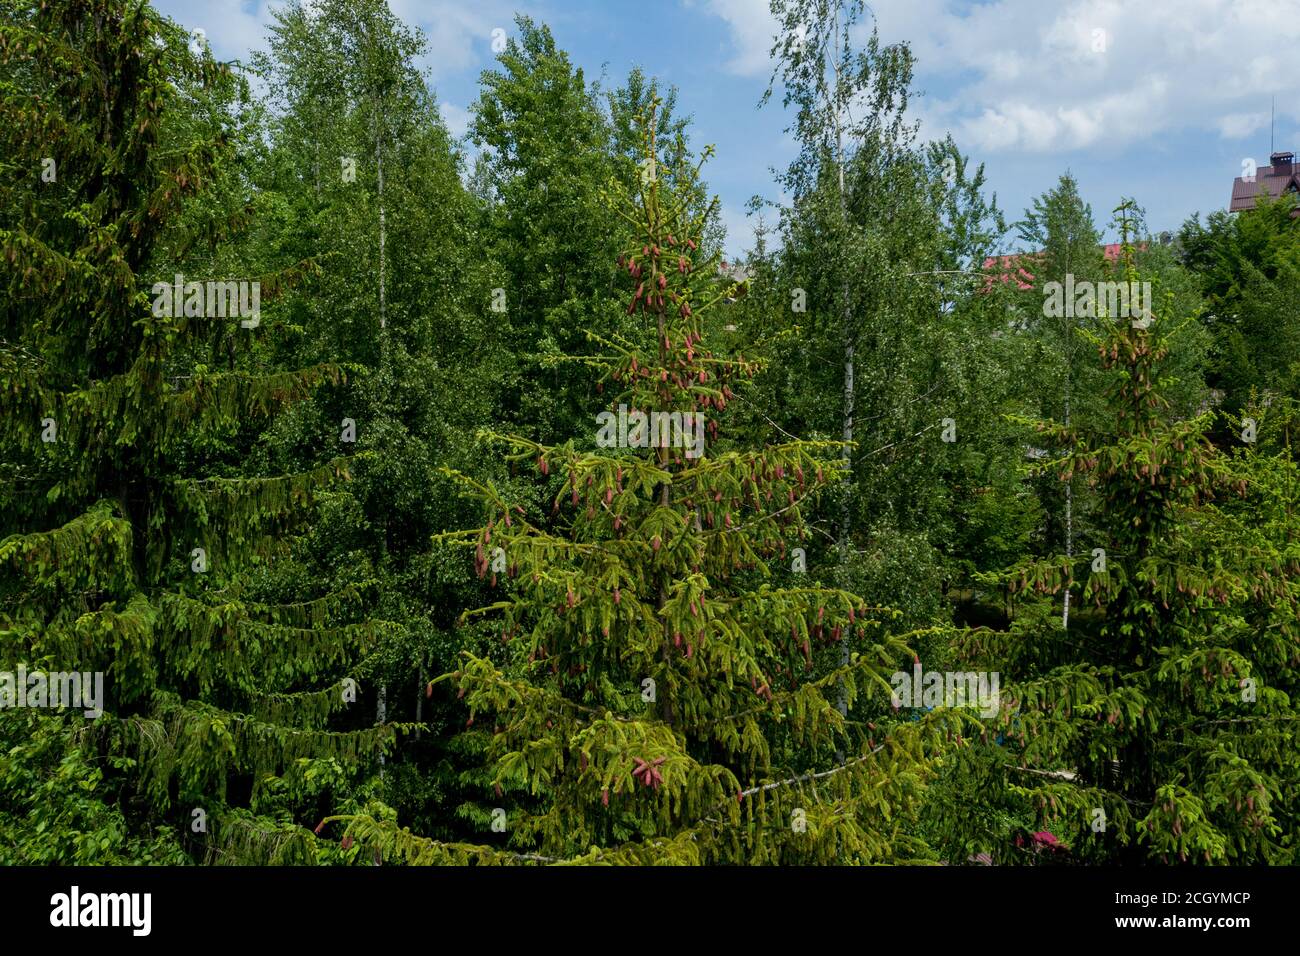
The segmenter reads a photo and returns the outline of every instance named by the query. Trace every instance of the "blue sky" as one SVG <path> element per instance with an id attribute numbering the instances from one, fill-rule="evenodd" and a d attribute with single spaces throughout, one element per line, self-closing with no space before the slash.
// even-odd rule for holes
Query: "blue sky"
<path id="1" fill-rule="evenodd" d="M 1176 229 L 1189 214 L 1223 208 L 1245 159 L 1268 164 L 1271 99 L 1276 96 L 1275 142 L 1280 150 L 1300 148 L 1300 98 L 1293 79 L 1300 38 L 1300 0 L 878 0 L 870 5 L 885 42 L 909 41 L 917 58 L 915 113 L 926 139 L 952 133 L 963 152 L 986 165 L 989 186 L 1012 221 L 1068 168 L 1078 180 L 1100 226 L 1122 196 L 1131 195 L 1145 208 L 1152 230 Z M 426 33 L 430 50 L 424 65 L 453 132 L 463 132 L 482 71 L 492 64 L 492 30 L 513 31 L 516 11 L 546 23 L 586 77 L 617 86 L 633 65 L 679 88 L 679 110 L 693 116 L 693 142 L 718 147 L 705 175 L 722 200 L 730 253 L 743 252 L 753 235 L 744 207 L 752 195 L 780 199 L 770 168 L 787 164 L 795 149 L 778 99 L 756 110 L 772 70 L 768 57 L 774 25 L 763 0 L 389 0 L 397 15 Z M 189 27 L 203 29 L 217 58 L 241 58 L 263 45 L 273 3 L 265 0 L 155 0 L 156 7 Z"/>

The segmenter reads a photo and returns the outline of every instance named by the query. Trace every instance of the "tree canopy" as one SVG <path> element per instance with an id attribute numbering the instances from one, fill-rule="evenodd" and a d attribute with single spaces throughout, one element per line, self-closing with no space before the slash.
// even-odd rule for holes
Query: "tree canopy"
<path id="1" fill-rule="evenodd" d="M 1152 235 L 1135 200 L 1116 195 L 1111 249 L 1071 170 L 1011 217 L 954 136 L 927 141 L 913 119 L 915 51 L 883 38 L 857 0 L 773 0 L 772 76 L 761 108 L 788 112 L 791 138 L 752 248 L 731 261 L 709 163 L 717 153 L 668 80 L 639 70 L 594 81 L 545 22 L 519 15 L 481 76 L 465 136 L 452 135 L 422 64 L 429 44 L 382 0 L 286 0 L 247 63 L 218 62 L 202 39 L 143 3 L 111 0 L 0 1 L 0 862 L 30 864 L 966 864 L 1296 865 L 1300 812 L 1300 317 L 1300 235 L 1294 197 L 1189 219 L 1175 236 Z"/>

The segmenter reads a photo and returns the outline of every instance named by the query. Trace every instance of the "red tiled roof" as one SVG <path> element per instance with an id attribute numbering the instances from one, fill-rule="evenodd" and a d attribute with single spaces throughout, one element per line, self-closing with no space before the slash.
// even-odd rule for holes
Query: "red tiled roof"
<path id="1" fill-rule="evenodd" d="M 1034 275 L 1020 264 L 1023 259 L 1032 259 L 1033 255 L 1013 254 L 987 258 L 982 266 L 984 271 L 993 273 L 986 278 L 985 289 L 987 290 L 995 279 L 1005 284 L 1014 280 L 1020 290 L 1027 290 L 1033 288 Z"/>
<path id="2" fill-rule="evenodd" d="M 1024 253 L 985 258 L 983 270 L 991 274 L 986 277 L 985 292 L 991 288 L 994 281 L 999 281 L 1004 284 L 1014 281 L 1020 290 L 1028 290 L 1033 288 L 1034 276 L 1023 264 L 1032 265 L 1032 260 L 1041 253 Z M 1101 246 L 1106 261 L 1113 264 L 1119 260 L 1122 253 L 1122 243 L 1112 243 Z M 1139 243 L 1137 248 L 1144 251 L 1147 247 L 1147 243 Z"/>
<path id="3" fill-rule="evenodd" d="M 1287 192 L 1300 191 L 1300 166 L 1293 164 L 1291 153 L 1275 153 L 1270 158 L 1274 165 L 1258 167 L 1252 181 L 1247 181 L 1243 176 L 1234 179 L 1229 211 L 1237 212 L 1255 208 L 1257 197 L 1262 194 L 1277 199 Z M 1292 212 L 1293 216 L 1300 215 L 1300 207 Z"/>

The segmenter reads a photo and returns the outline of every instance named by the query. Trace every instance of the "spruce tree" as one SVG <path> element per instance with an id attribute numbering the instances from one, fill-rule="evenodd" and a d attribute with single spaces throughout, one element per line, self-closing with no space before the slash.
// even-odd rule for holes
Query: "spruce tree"
<path id="1" fill-rule="evenodd" d="M 371 614 L 401 625 L 369 671 L 387 719 L 418 722 L 420 730 L 384 761 L 382 799 L 417 831 L 444 838 L 459 834 L 465 762 L 452 750 L 463 719 L 454 699 L 426 700 L 426 681 L 452 667 L 466 634 L 453 628 L 457 614 L 482 592 L 470 568 L 429 544 L 434 531 L 472 523 L 477 513 L 436 469 L 443 465 L 471 470 L 482 463 L 473 432 L 501 407 L 501 389 L 518 373 L 517 357 L 502 346 L 502 316 L 491 311 L 492 288 L 506 284 L 487 250 L 480 205 L 461 183 L 461 156 L 439 113 L 439 103 L 416 66 L 427 51 L 424 36 L 404 26 L 381 0 L 342 0 L 277 8 L 268 38 L 269 50 L 252 61 L 266 88 L 270 146 L 256 181 L 274 214 L 258 218 L 249 246 L 321 263 L 323 275 L 285 295 L 278 308 L 292 331 L 276 341 L 276 360 L 290 368 L 325 360 L 366 367 L 347 390 L 326 389 L 276 420 L 277 466 L 289 471 L 313 460 L 320 431 L 347 416 L 357 421 L 357 451 L 373 451 L 358 462 L 351 479 L 312 521 L 310 546 L 301 550 L 303 578 L 337 588 L 359 580 L 372 581 Z"/>
<path id="2" fill-rule="evenodd" d="M 760 863 L 905 861 L 929 856 L 907 827 L 917 797 L 930 774 L 934 747 L 966 731 L 968 716 L 942 709 L 915 721 L 854 722 L 834 706 L 841 687 L 849 702 L 890 689 L 889 673 L 914 658 L 904 635 L 886 635 L 881 625 L 891 613 L 849 592 L 809 584 L 800 547 L 808 503 L 839 480 L 839 443 L 798 440 L 753 449 L 727 433 L 727 409 L 755 366 L 751 358 L 718 354 L 706 343 L 734 284 L 717 278 L 717 256 L 702 255 L 698 235 L 711 210 L 689 211 L 700 164 L 661 164 L 653 106 L 640 117 L 644 177 L 631 200 L 620 203 L 630 236 L 617 262 L 630 314 L 642 322 L 639 336 L 611 339 L 592 334 L 602 354 L 585 356 L 613 416 L 628 415 L 627 447 L 608 447 L 617 424 L 601 417 L 592 433 L 552 446 L 519 436 L 485 435 L 512 462 L 537 468 L 551 512 L 529 510 L 493 484 L 462 477 L 467 491 L 484 509 L 484 526 L 446 535 L 472 551 L 475 568 L 501 598 L 464 614 L 466 621 L 490 620 L 500 637 L 499 654 L 463 653 L 458 669 L 442 678 L 463 700 L 469 730 L 488 742 L 487 791 L 475 810 L 485 832 L 482 843 L 447 844 L 420 838 L 381 813 L 347 815 L 347 834 L 382 854 L 413 862 Z M 652 439 L 636 417 L 649 412 L 708 416 L 704 453 Z M 839 667 L 840 642 L 850 647 L 849 663 Z"/>
<path id="3" fill-rule="evenodd" d="M 1288 454 L 1262 454 L 1256 449 L 1259 421 L 1236 422 L 1237 449 L 1221 450 L 1208 439 L 1215 413 L 1184 419 L 1168 413 L 1169 370 L 1182 327 L 1158 304 L 1149 323 L 1132 316 L 1107 318 L 1095 343 L 1105 379 L 1106 423 L 1091 427 L 1039 421 L 1037 431 L 1066 453 L 1044 467 L 1062 482 L 1083 479 L 1097 498 L 1091 539 L 1078 542 L 1077 557 L 1029 558 L 1000 577 L 1018 594 L 1010 631 L 972 630 L 960 644 L 969 661 L 1003 672 L 1003 706 L 998 728 L 958 766 L 955 801 L 940 814 L 953 845 L 991 851 L 1001 861 L 1039 860 L 1044 849 L 1094 861 L 1294 864 L 1299 764 L 1295 702 L 1300 686 L 1300 556 L 1290 521 L 1297 490 L 1294 462 Z M 1133 264 L 1131 203 L 1116 210 L 1124 242 L 1125 280 L 1142 281 Z M 1067 632 L 1059 624 L 1060 598 L 1073 591 L 1080 612 Z"/>
<path id="4" fill-rule="evenodd" d="M 339 430 L 321 435 L 318 463 L 303 474 L 251 475 L 242 467 L 268 418 L 343 376 L 330 364 L 290 372 L 264 366 L 257 343 L 272 321 L 264 316 L 211 317 L 187 284 L 180 315 L 153 284 L 231 279 L 204 272 L 222 239 L 246 222 L 255 198 L 226 215 L 219 198 L 242 192 L 230 129 L 232 105 L 247 97 L 229 66 L 215 62 L 204 45 L 144 5 L 108 0 L 53 0 L 38 6 L 7 4 L 0 32 L 3 179 L 0 196 L 0 250 L 6 294 L 0 325 L 0 521 L 0 669 L 104 674 L 103 715 L 10 708 L 1 712 L 0 827 L 17 862 L 84 862 L 140 858 L 278 862 L 337 858 L 340 852 L 301 825 L 346 802 L 398 728 L 369 725 L 357 707 L 347 714 L 366 653 L 382 624 L 355 620 L 358 593 L 286 594 L 276 587 L 275 556 L 292 547 L 292 530 L 323 490 L 349 473 Z M 260 277 L 263 303 L 311 270 L 306 267 Z M 84 766 L 81 788 L 49 785 Z"/>

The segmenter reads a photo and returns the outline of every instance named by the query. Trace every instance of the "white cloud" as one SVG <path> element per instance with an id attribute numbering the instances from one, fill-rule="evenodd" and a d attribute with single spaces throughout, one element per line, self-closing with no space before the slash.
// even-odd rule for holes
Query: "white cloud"
<path id="1" fill-rule="evenodd" d="M 751 250 L 754 244 L 754 231 L 756 224 L 756 218 L 747 216 L 745 210 L 723 202 L 720 208 L 720 220 L 726 231 L 725 247 L 728 261 L 742 257 Z"/>
<path id="2" fill-rule="evenodd" d="M 949 126 L 971 145 L 990 150 L 1060 153 L 1088 147 L 1122 148 L 1185 130 L 1209 130 L 1228 140 L 1246 137 L 1259 130 L 1259 112 L 1273 93 L 1284 93 L 1290 81 L 1281 66 L 1300 37 L 1300 0 L 1079 0 L 1059 6 L 1028 0 L 1006 0 L 956 13 L 952 4 L 923 0 L 930 7 L 923 19 L 898 0 L 880 0 L 875 5 L 886 38 L 917 37 L 920 79 L 946 75 L 966 80 L 946 91 L 930 113 L 950 118 Z M 999 66 L 1002 59 L 1020 64 L 1018 73 Z"/>
<path id="3" fill-rule="evenodd" d="M 1278 94 L 1279 119 L 1300 120 L 1290 64 L 1300 35 L 1300 0 L 1063 0 L 997 0 L 981 4 L 942 0 L 875 0 L 870 4 L 885 42 L 908 40 L 917 58 L 917 85 L 933 94 L 915 104 L 928 138 L 952 131 L 961 145 L 990 151 L 1060 153 L 1083 148 L 1125 148 L 1184 130 L 1212 132 L 1229 141 L 1257 135 L 1273 94 Z M 706 0 L 706 10 L 728 23 L 735 52 L 730 67 L 737 72 L 760 73 L 770 69 L 767 55 L 773 26 L 765 0 Z"/>
<path id="4" fill-rule="evenodd" d="M 392 12 L 407 25 L 422 29 L 427 42 L 426 56 L 420 64 L 435 82 L 477 68 L 486 68 L 497 54 L 492 48 L 495 30 L 503 31 L 499 37 L 518 37 L 515 14 L 531 15 L 537 21 L 554 25 L 556 17 L 543 11 L 535 0 L 388 0 Z"/>
<path id="5" fill-rule="evenodd" d="M 744 76 L 769 76 L 772 65 L 770 55 L 777 26 L 771 15 L 768 0 L 705 0 L 704 7 L 708 12 L 726 22 L 730 31 L 733 47 L 732 54 L 725 67 L 730 72 Z"/>
<path id="6" fill-rule="evenodd" d="M 213 0 L 197 6 L 184 0 L 155 0 L 154 5 L 157 10 L 192 31 L 202 30 L 215 57 L 219 59 L 246 58 L 249 51 L 264 47 L 266 27 L 272 20 L 269 3 L 261 2 L 252 5 L 252 10 L 245 9 L 248 5 L 240 0 Z"/>
<path id="7" fill-rule="evenodd" d="M 1216 124 L 1221 136 L 1226 139 L 1244 139 L 1256 131 L 1267 127 L 1269 120 L 1269 114 L 1265 112 L 1256 113 L 1235 113 L 1222 116 L 1217 120 Z"/>
<path id="8" fill-rule="evenodd" d="M 459 138 L 465 135 L 471 118 L 468 110 L 442 100 L 439 104 L 440 115 L 454 138 Z"/>
<path id="9" fill-rule="evenodd" d="M 515 34 L 514 12 L 529 12 L 535 4 L 513 0 L 476 0 L 472 4 L 460 0 L 388 0 L 395 16 L 408 25 L 422 29 L 427 42 L 427 53 L 421 64 L 435 81 L 487 63 L 493 55 L 491 48 L 493 30 L 499 28 L 509 35 Z M 220 58 L 243 57 L 251 50 L 264 48 L 275 0 L 259 0 L 251 4 L 244 0 L 212 0 L 200 5 L 184 0 L 155 0 L 155 6 L 162 12 L 191 29 L 204 29 L 214 54 Z"/>
<path id="10" fill-rule="evenodd" d="M 390 0 L 390 7 L 396 16 L 409 25 L 422 28 L 429 46 L 424 65 L 435 80 L 452 75 L 486 62 L 493 54 L 491 50 L 494 29 L 502 29 L 507 36 L 515 34 L 514 16 L 515 4 L 498 0 L 476 0 L 472 4 L 459 0 Z"/>

